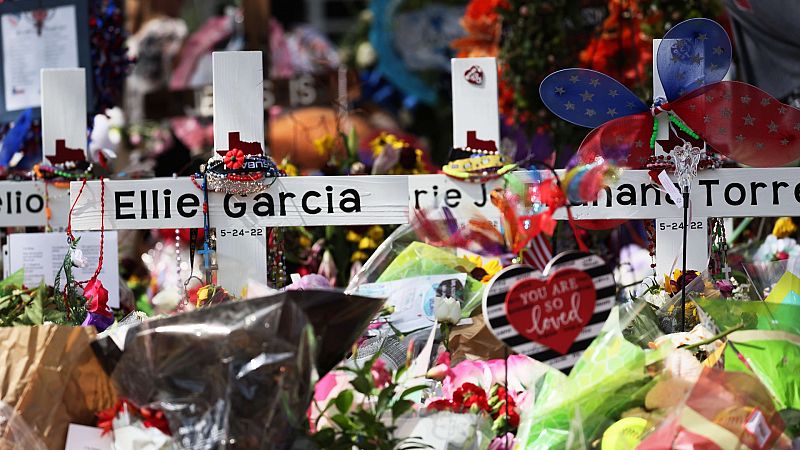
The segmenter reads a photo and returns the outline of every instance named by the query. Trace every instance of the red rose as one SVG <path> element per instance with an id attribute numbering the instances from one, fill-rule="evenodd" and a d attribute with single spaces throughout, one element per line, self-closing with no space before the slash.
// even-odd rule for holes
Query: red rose
<path id="1" fill-rule="evenodd" d="M 107 304 L 108 300 L 108 291 L 103 286 L 101 281 L 95 277 L 88 282 L 84 289 L 84 296 L 87 300 L 86 307 L 87 311 L 107 317 L 112 317 L 113 314 Z"/>
<path id="2" fill-rule="evenodd" d="M 468 397 L 464 402 L 464 408 L 472 410 L 474 409 L 482 411 L 490 411 L 489 405 L 485 395 L 481 395 L 473 394 Z"/>
<path id="3" fill-rule="evenodd" d="M 223 159 L 224 164 L 227 168 L 232 169 L 238 169 L 244 166 L 244 158 L 245 156 L 243 151 L 238 149 L 230 149 L 225 155 Z"/>
<path id="4" fill-rule="evenodd" d="M 520 419 L 519 415 L 512 404 L 509 408 L 504 403 L 500 408 L 497 415 L 498 418 L 506 415 L 507 413 L 507 418 L 509 426 L 516 428 L 518 427 Z"/>
<path id="5" fill-rule="evenodd" d="M 454 406 L 452 402 L 446 399 L 441 399 L 431 402 L 427 407 L 427 411 L 446 411 L 453 410 Z"/>

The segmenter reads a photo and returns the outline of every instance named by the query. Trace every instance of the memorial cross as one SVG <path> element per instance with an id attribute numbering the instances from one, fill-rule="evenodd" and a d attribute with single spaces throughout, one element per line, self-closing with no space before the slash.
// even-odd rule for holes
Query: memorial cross
<path id="1" fill-rule="evenodd" d="M 42 140 L 43 156 L 52 162 L 59 155 L 70 150 L 86 152 L 87 146 L 85 69 L 81 68 L 70 69 L 41 69 L 41 80 Z M 69 209 L 69 195 L 68 191 L 47 185 L 44 181 L 33 180 L 29 181 L 0 181 L 0 227 L 44 227 L 48 229 L 66 228 Z M 41 161 L 41 154 L 37 160 Z"/>
<path id="2" fill-rule="evenodd" d="M 267 250 L 266 227 L 345 225 L 383 225 L 408 223 L 407 176 L 309 176 L 279 178 L 266 191 L 251 195 L 240 195 L 208 192 L 208 225 L 216 230 L 216 254 L 217 284 L 240 296 L 250 280 L 267 283 Z M 261 153 L 264 149 L 263 72 L 260 52 L 215 52 L 213 56 L 214 90 L 214 117 L 215 155 L 233 148 Z M 146 180 L 114 180 L 105 182 L 105 229 L 204 228 L 203 193 L 189 178 L 163 178 Z M 73 230 L 100 229 L 100 182 L 88 182 L 82 195 L 77 199 L 72 219 Z M 71 190 L 74 198 L 80 188 L 80 183 L 72 183 Z M 204 249 L 201 254 L 210 265 L 210 254 Z"/>
<path id="3" fill-rule="evenodd" d="M 793 216 L 800 205 L 800 168 L 727 168 L 700 172 L 692 182 L 690 202 L 691 218 L 687 224 L 687 269 L 703 271 L 708 266 L 709 248 L 707 218 L 712 217 L 728 218 L 757 216 L 770 217 Z M 571 207 L 575 219 L 656 219 L 656 272 L 658 276 L 671 273 L 673 269 L 681 267 L 684 226 L 682 216 L 683 210 L 656 186 L 654 186 L 647 170 L 625 170 L 618 181 L 603 192 L 595 203 Z M 659 119 L 658 136 L 656 142 L 656 153 L 661 154 L 673 149 L 661 149 L 659 142 L 667 137 L 669 129 L 667 119 L 663 114 Z M 657 58 L 654 58 L 654 73 L 653 84 L 655 97 L 664 96 L 658 73 Z M 655 55 L 661 40 L 654 40 Z M 564 211 L 559 211 L 557 218 L 565 218 Z M 590 79 L 576 81 L 589 85 Z M 724 268 L 727 277 L 731 268 Z"/>

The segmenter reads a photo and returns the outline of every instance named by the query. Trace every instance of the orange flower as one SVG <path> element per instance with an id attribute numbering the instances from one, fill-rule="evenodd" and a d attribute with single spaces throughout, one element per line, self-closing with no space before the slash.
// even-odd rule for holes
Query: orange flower
<path id="1" fill-rule="evenodd" d="M 460 23 L 467 33 L 466 37 L 454 40 L 450 46 L 458 51 L 458 57 L 498 56 L 499 44 L 501 32 L 501 24 L 498 9 L 509 9 L 509 4 L 504 0 L 472 0 L 468 5 L 464 16 Z"/>

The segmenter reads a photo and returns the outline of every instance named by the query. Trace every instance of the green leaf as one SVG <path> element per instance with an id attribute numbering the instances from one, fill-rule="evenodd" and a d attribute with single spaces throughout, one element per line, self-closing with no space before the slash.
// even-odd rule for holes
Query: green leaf
<path id="1" fill-rule="evenodd" d="M 347 413 L 350 409 L 353 403 L 354 395 L 351 390 L 344 390 L 337 396 L 335 400 L 335 404 L 338 410 L 342 413 Z"/>
<path id="2" fill-rule="evenodd" d="M 355 428 L 353 423 L 346 415 L 342 414 L 338 414 L 331 417 L 331 420 L 343 430 L 349 430 Z"/>
<path id="3" fill-rule="evenodd" d="M 423 384 L 420 385 L 414 386 L 413 386 L 403 391 L 401 395 L 400 396 L 401 399 L 405 399 L 408 396 L 416 392 L 423 390 L 427 388 L 427 385 Z"/>
<path id="4" fill-rule="evenodd" d="M 395 402 L 392 406 L 392 413 L 393 419 L 396 419 L 411 409 L 414 404 L 415 403 L 409 400 L 402 399 Z"/>
<path id="5" fill-rule="evenodd" d="M 367 378 L 363 373 L 357 376 L 356 378 L 351 381 L 351 385 L 359 392 L 366 395 L 370 394 L 372 390 L 373 385 L 371 379 Z"/>
<path id="6" fill-rule="evenodd" d="M 394 389 L 390 388 L 385 388 L 379 393 L 378 400 L 376 404 L 376 414 L 381 415 L 388 405 L 394 393 Z"/>
<path id="7" fill-rule="evenodd" d="M 358 148 L 358 135 L 355 127 L 352 127 L 349 134 L 347 138 L 347 145 L 349 153 L 351 158 L 358 158 L 357 152 Z"/>
<path id="8" fill-rule="evenodd" d="M 12 286 L 18 287 L 24 285 L 24 269 L 20 269 L 15 272 L 8 277 L 0 281 L 0 288 L 4 288 Z"/>
<path id="9" fill-rule="evenodd" d="M 336 436 L 335 431 L 331 428 L 323 428 L 314 434 L 313 438 L 316 444 L 321 448 L 329 448 L 334 441 Z"/>
<path id="10" fill-rule="evenodd" d="M 26 314 L 31 324 L 35 325 L 39 325 L 43 324 L 43 317 L 44 313 L 43 302 L 42 297 L 36 294 L 26 308 Z"/>

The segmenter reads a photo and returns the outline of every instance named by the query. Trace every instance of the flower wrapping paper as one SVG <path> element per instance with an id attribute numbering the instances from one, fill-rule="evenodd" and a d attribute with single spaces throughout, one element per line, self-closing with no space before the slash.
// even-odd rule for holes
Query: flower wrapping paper
<path id="1" fill-rule="evenodd" d="M 102 369 L 92 352 L 90 345 L 96 334 L 93 328 L 52 325 L 0 328 L 0 400 L 14 408 L 50 450 L 64 450 L 69 423 L 93 425 L 95 420 L 94 413 L 112 406 L 117 399 L 110 379 Z"/>

